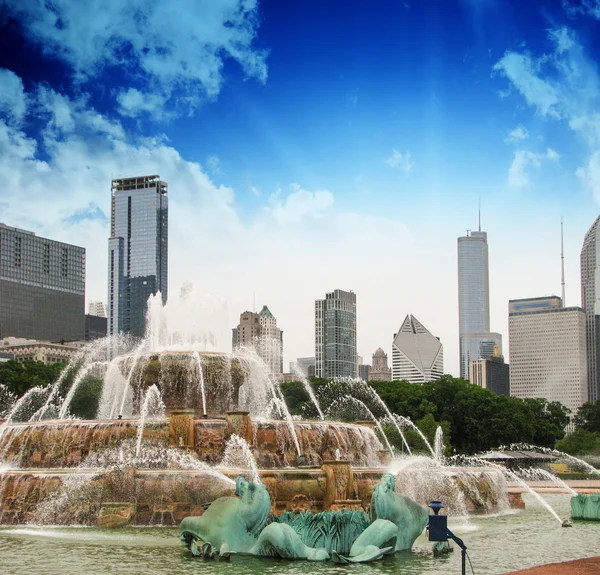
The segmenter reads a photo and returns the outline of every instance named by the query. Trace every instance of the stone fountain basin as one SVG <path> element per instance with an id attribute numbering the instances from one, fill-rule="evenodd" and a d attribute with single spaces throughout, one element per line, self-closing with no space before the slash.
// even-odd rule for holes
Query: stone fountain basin
<path id="1" fill-rule="evenodd" d="M 247 441 L 260 468 L 283 468 L 297 465 L 298 454 L 287 423 L 273 420 L 252 420 L 246 412 L 234 412 L 226 417 L 198 418 L 191 409 L 172 412 L 170 418 L 146 420 L 143 431 L 143 441 L 159 447 L 180 446 L 193 450 L 200 460 L 212 465 L 221 462 L 227 441 L 234 433 Z M 116 446 L 125 440 L 136 441 L 140 421 L 134 418 L 118 420 L 61 420 L 10 424 L 5 430 L 0 447 L 4 460 L 21 468 L 61 468 L 77 466 L 92 453 Z M 382 446 L 370 426 L 326 421 L 300 421 L 293 424 L 303 453 L 302 464 L 320 466 L 325 460 L 334 458 L 336 450 L 340 450 L 345 458 L 360 466 L 378 467 L 382 465 L 379 455 Z"/>

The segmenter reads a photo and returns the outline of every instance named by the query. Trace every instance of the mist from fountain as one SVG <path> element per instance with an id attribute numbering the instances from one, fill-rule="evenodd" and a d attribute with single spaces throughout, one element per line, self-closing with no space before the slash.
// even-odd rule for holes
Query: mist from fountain
<path id="1" fill-rule="evenodd" d="M 200 355 L 198 351 L 194 351 L 192 355 L 192 360 L 195 364 L 197 369 L 198 375 L 198 385 L 200 386 L 202 402 L 202 408 L 203 416 L 206 417 L 207 415 L 206 397 L 205 388 L 204 378 L 202 366 L 202 361 Z"/>
<path id="2" fill-rule="evenodd" d="M 521 471 L 528 479 L 533 480 L 547 480 L 551 482 L 572 496 L 576 496 L 577 492 L 573 489 L 561 479 L 550 472 L 544 469 L 540 468 L 528 468 Z"/>
<path id="3" fill-rule="evenodd" d="M 434 456 L 437 461 L 443 462 L 444 456 L 445 448 L 443 440 L 443 430 L 441 426 L 437 426 L 436 430 L 434 442 Z"/>
<path id="4" fill-rule="evenodd" d="M 284 418 L 289 428 L 298 456 L 302 453 L 295 429 L 293 419 L 286 404 L 280 387 L 266 362 L 258 355 L 255 349 L 248 347 L 238 347 L 231 356 L 244 363 L 248 373 L 246 380 L 239 390 L 240 398 L 240 405 L 249 411 L 251 415 L 256 415 L 260 417 L 266 417 L 277 415 Z M 265 406 L 271 405 L 276 414 L 264 412 Z"/>
<path id="5" fill-rule="evenodd" d="M 456 456 L 450 459 L 456 461 L 466 461 L 480 465 L 490 466 L 502 472 L 508 477 L 519 484 L 523 488 L 531 495 L 562 525 L 563 521 L 558 515 L 551 505 L 538 493 L 530 486 L 515 472 L 505 467 L 476 456 Z"/>
<path id="6" fill-rule="evenodd" d="M 348 407 L 353 410 L 358 410 L 358 412 L 355 411 L 354 415 L 360 417 L 371 419 L 383 438 L 392 457 L 394 457 L 394 451 L 380 422 L 379 421 L 365 404 L 365 403 L 358 399 L 353 397 L 346 396 L 338 399 L 333 402 L 328 409 L 327 412 L 328 418 Z"/>
<path id="7" fill-rule="evenodd" d="M 292 371 L 302 384 L 309 397 L 311 401 L 314 405 L 318 413 L 321 420 L 325 420 L 325 417 L 313 389 L 305 375 L 295 362 L 292 365 Z"/>
<path id="8" fill-rule="evenodd" d="M 162 401 L 160 393 L 156 385 L 152 385 L 146 392 L 142 404 L 138 425 L 136 449 L 135 454 L 136 458 L 139 458 L 141 454 L 141 450 L 144 426 L 148 418 L 162 418 L 165 414 L 165 407 Z"/>
<path id="9" fill-rule="evenodd" d="M 244 439 L 233 433 L 226 444 L 224 452 L 223 458 L 220 464 L 216 466 L 216 469 L 245 469 L 249 471 L 249 480 L 255 483 L 262 483 L 256 461 L 248 444 Z"/>

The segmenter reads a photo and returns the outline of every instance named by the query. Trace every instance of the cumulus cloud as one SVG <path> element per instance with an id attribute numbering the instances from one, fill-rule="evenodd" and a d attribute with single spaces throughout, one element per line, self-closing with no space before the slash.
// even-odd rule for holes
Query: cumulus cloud
<path id="1" fill-rule="evenodd" d="M 121 115 L 129 117 L 136 117 L 145 112 L 151 114 L 154 118 L 159 120 L 168 117 L 164 109 L 166 98 L 164 95 L 153 93 L 144 93 L 134 88 L 129 88 L 119 92 L 117 96 L 118 110 Z"/>
<path id="2" fill-rule="evenodd" d="M 494 70 L 505 76 L 526 101 L 540 116 L 553 120 L 563 121 L 589 145 L 590 154 L 586 166 L 579 169 L 579 175 L 586 174 L 582 179 L 597 200 L 600 200 L 600 179 L 596 178 L 595 159 L 600 149 L 600 115 L 597 111 L 600 105 L 600 78 L 596 65 L 585 52 L 575 33 L 564 26 L 549 31 L 548 36 L 553 51 L 536 57 L 528 53 L 507 52 L 494 66 Z M 526 185 L 529 181 L 525 174 L 528 166 L 539 166 L 541 158 L 528 152 L 521 151 L 515 153 L 509 179 L 515 185 Z M 555 151 L 549 150 L 546 154 L 547 159 L 556 160 Z"/>
<path id="3" fill-rule="evenodd" d="M 289 187 L 290 193 L 282 199 L 280 191 L 270 197 L 269 206 L 265 207 L 265 213 L 269 214 L 278 225 L 287 225 L 297 223 L 306 218 L 321 218 L 326 214 L 328 209 L 333 205 L 334 201 L 333 195 L 327 190 L 311 192 L 303 189 L 297 183 L 292 183 Z"/>
<path id="4" fill-rule="evenodd" d="M 544 160 L 557 161 L 561 158 L 555 150 L 548 148 L 545 154 L 522 150 L 515 151 L 512 164 L 510 166 L 508 175 L 509 185 L 513 187 L 524 187 L 531 184 L 530 175 L 531 168 L 540 168 Z"/>
<path id="5" fill-rule="evenodd" d="M 263 82 L 267 79 L 266 52 L 255 43 L 259 20 L 257 0 L 174 0 L 170 2 L 147 2 L 143 0 L 110 0 L 88 3 L 84 11 L 78 3 L 67 0 L 16 2 L 1 1 L 8 14 L 21 21 L 28 38 L 42 47 L 45 52 L 59 58 L 72 68 L 77 79 L 83 82 L 94 77 L 106 69 L 121 68 L 127 81 L 139 83 L 139 90 L 123 86 L 117 97 L 120 111 L 125 115 L 134 116 L 142 112 L 153 113 L 169 100 L 171 105 L 193 108 L 205 98 L 219 94 L 222 82 L 222 68 L 226 60 L 237 61 L 247 76 Z"/>
<path id="6" fill-rule="evenodd" d="M 86 291 L 88 299 L 106 299 L 107 241 L 109 235 L 110 179 L 131 175 L 158 174 L 169 184 L 169 290 L 174 298 L 185 280 L 193 283 L 195 292 L 217 294 L 229 302 L 228 330 L 236 324 L 240 313 L 252 305 L 252 292 L 256 292 L 258 304 L 268 303 L 285 333 L 284 350 L 286 361 L 314 353 L 314 300 L 337 288 L 354 289 L 359 295 L 360 347 L 368 353 L 385 343 L 406 310 L 397 310 L 398 318 L 388 313 L 398 299 L 413 302 L 413 310 L 430 309 L 437 292 L 434 285 L 405 282 L 392 292 L 374 289 L 370 275 L 362 273 L 359 262 L 367 262 L 378 271 L 378 286 L 398 285 L 398 267 L 413 269 L 425 278 L 432 258 L 417 253 L 407 227 L 395 218 L 350 212 L 335 202 L 334 191 L 307 188 L 300 183 L 286 184 L 278 194 L 255 196 L 262 207 L 249 213 L 231 188 L 217 185 L 198 163 L 185 158 L 163 138 L 139 138 L 124 129 L 119 122 L 111 121 L 88 106 L 85 97 L 74 99 L 66 98 L 44 86 L 27 94 L 31 109 L 43 126 L 39 143 L 0 115 L 0 177 L 4 183 L 0 195 L 2 221 L 54 239 L 84 246 L 87 251 Z M 452 322 L 444 332 L 444 321 L 436 318 L 431 327 L 449 341 L 455 339 Z M 380 248 L 391 243 L 398 248 L 397 266 L 389 266 L 387 250 Z M 450 255 L 438 264 L 446 275 L 455 271 Z M 439 309 L 451 309 L 452 294 L 448 294 Z M 230 345 L 229 338 L 219 346 L 226 351 Z"/>
<path id="7" fill-rule="evenodd" d="M 529 133 L 527 129 L 520 124 L 515 128 L 507 133 L 508 134 L 504 141 L 508 144 L 517 144 L 521 142 L 529 137 Z"/>
<path id="8" fill-rule="evenodd" d="M 410 172 L 414 166 L 414 162 L 412 160 L 411 155 L 408 151 L 404 154 L 403 154 L 394 148 L 391 156 L 384 160 L 386 164 L 393 168 L 399 169 L 406 172 Z"/>
<path id="9" fill-rule="evenodd" d="M 0 68 L 0 113 L 5 115 L 6 118 L 13 123 L 19 123 L 22 119 L 26 112 L 27 104 L 22 81 L 16 74 L 9 70 Z"/>

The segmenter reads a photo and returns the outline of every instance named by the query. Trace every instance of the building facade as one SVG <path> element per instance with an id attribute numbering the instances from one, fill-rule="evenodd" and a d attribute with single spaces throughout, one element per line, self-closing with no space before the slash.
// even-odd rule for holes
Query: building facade
<path id="1" fill-rule="evenodd" d="M 471 360 L 469 363 L 469 380 L 472 384 L 489 390 L 497 394 L 506 396 L 510 396 L 510 378 L 509 365 L 504 362 L 504 358 L 496 347 L 494 354 L 487 358 L 478 360 Z"/>
<path id="2" fill-rule="evenodd" d="M 107 317 L 105 304 L 101 301 L 89 301 L 88 304 L 88 314 L 92 316 L 100 317 L 105 318 Z"/>
<path id="3" fill-rule="evenodd" d="M 588 393 L 589 401 L 593 402 L 600 399 L 600 215 L 585 235 L 584 241 L 580 257 L 582 293 L 581 300 L 586 319 L 586 343 L 587 363 Z"/>
<path id="4" fill-rule="evenodd" d="M 85 292 L 85 248 L 39 237 L 35 233 L 0 224 L 0 337 L 10 336 L 23 338 L 45 340 L 69 340 L 84 339 Z"/>
<path id="5" fill-rule="evenodd" d="M 233 349 L 240 347 L 252 347 L 268 366 L 275 377 L 281 378 L 283 371 L 283 331 L 277 327 L 276 319 L 265 304 L 259 313 L 248 311 L 241 313 L 239 327 L 232 329 L 232 345 Z"/>
<path id="6" fill-rule="evenodd" d="M 163 305 L 168 297 L 168 185 L 156 175 L 112 180 L 111 192 L 111 236 L 109 240 L 108 299 L 107 307 L 108 317 L 108 334 L 125 333 L 140 337 L 145 333 L 148 296 L 161 292 Z"/>
<path id="7" fill-rule="evenodd" d="M 85 316 L 85 339 L 86 341 L 98 339 L 106 337 L 107 333 L 107 318 L 95 315 L 87 314 Z"/>
<path id="8" fill-rule="evenodd" d="M 358 372 L 358 378 L 366 382 L 370 381 L 370 374 L 371 366 L 367 364 L 361 364 L 363 363 L 359 364 L 358 364 L 357 368 Z"/>
<path id="9" fill-rule="evenodd" d="M 563 307 L 562 299 L 556 296 L 513 300 L 509 304 L 510 395 L 521 398 L 534 397 L 560 402 L 571 410 L 571 415 L 575 414 L 580 406 L 588 400 L 587 360 L 586 345 L 586 320 L 584 311 L 578 307 Z"/>
<path id="10" fill-rule="evenodd" d="M 12 354 L 15 360 L 19 362 L 30 361 L 37 361 L 45 364 L 62 363 L 68 363 L 85 345 L 85 341 L 74 341 L 66 343 L 43 341 L 21 338 L 8 337 L 0 340 L 0 352 L 5 353 Z"/>
<path id="11" fill-rule="evenodd" d="M 356 303 L 356 294 L 351 291 L 336 290 L 326 294 L 325 299 L 315 301 L 315 371 L 317 377 L 331 378 L 336 377 L 357 377 Z"/>
<path id="12" fill-rule="evenodd" d="M 315 357 L 302 357 L 304 358 L 299 358 L 294 362 L 290 362 L 290 373 L 298 372 L 305 377 L 315 377 L 315 366 L 316 362 Z"/>
<path id="13" fill-rule="evenodd" d="M 413 383 L 422 383 L 437 380 L 443 375 L 443 347 L 438 338 L 434 336 L 412 315 L 407 315 L 398 333 L 394 335 L 392 346 L 392 377 L 394 381 L 403 380 Z"/>
<path id="14" fill-rule="evenodd" d="M 368 381 L 392 381 L 392 370 L 388 365 L 388 357 L 382 348 L 378 348 L 372 357 L 372 365 L 369 370 Z"/>
<path id="15" fill-rule="evenodd" d="M 489 284 L 489 272 L 487 232 L 478 231 L 468 232 L 466 236 L 459 237 L 457 242 L 458 254 L 459 329 L 460 377 L 467 379 L 469 372 L 469 361 L 481 359 L 492 355 L 496 345 L 502 353 L 502 339 L 500 333 L 490 333 Z"/>

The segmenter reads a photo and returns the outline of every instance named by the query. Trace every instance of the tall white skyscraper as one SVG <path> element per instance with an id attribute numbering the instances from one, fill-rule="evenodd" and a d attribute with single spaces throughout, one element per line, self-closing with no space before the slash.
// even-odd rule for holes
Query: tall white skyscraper
<path id="1" fill-rule="evenodd" d="M 392 380 L 403 380 L 413 383 L 422 383 L 437 380 L 443 375 L 443 347 L 438 338 L 434 336 L 412 315 L 407 315 L 398 333 L 394 335 L 392 347 Z"/>
<path id="2" fill-rule="evenodd" d="M 593 402 L 600 398 L 600 215 L 588 231 L 585 236 L 580 258 L 581 268 L 582 298 L 582 306 L 585 313 L 586 325 L 587 370 L 588 380 L 588 391 L 589 401 Z"/>
<path id="3" fill-rule="evenodd" d="M 511 300 L 509 306 L 510 395 L 523 398 L 530 397 L 544 398 L 550 401 L 559 401 L 571 410 L 571 415 L 575 414 L 580 406 L 588 400 L 588 393 L 585 326 L 585 314 L 581 307 L 563 307 L 562 299 L 556 296 Z"/>
<path id="4" fill-rule="evenodd" d="M 108 301 L 108 334 L 127 333 L 140 337 L 144 335 L 148 296 L 161 292 L 163 304 L 167 301 L 168 278 L 168 212 L 167 183 L 160 180 L 158 175 L 113 179 L 111 190 L 111 236 L 109 240 Z"/>
<path id="5" fill-rule="evenodd" d="M 458 268 L 460 377 L 467 379 L 469 374 L 469 361 L 485 358 L 492 356 L 496 347 L 502 354 L 502 338 L 500 333 L 490 332 L 489 278 L 487 233 L 479 230 L 458 238 Z"/>
<path id="6" fill-rule="evenodd" d="M 315 340 L 316 376 L 328 378 L 339 377 L 357 377 L 356 306 L 356 295 L 351 291 L 336 290 L 326 294 L 325 300 L 315 300 Z"/>

